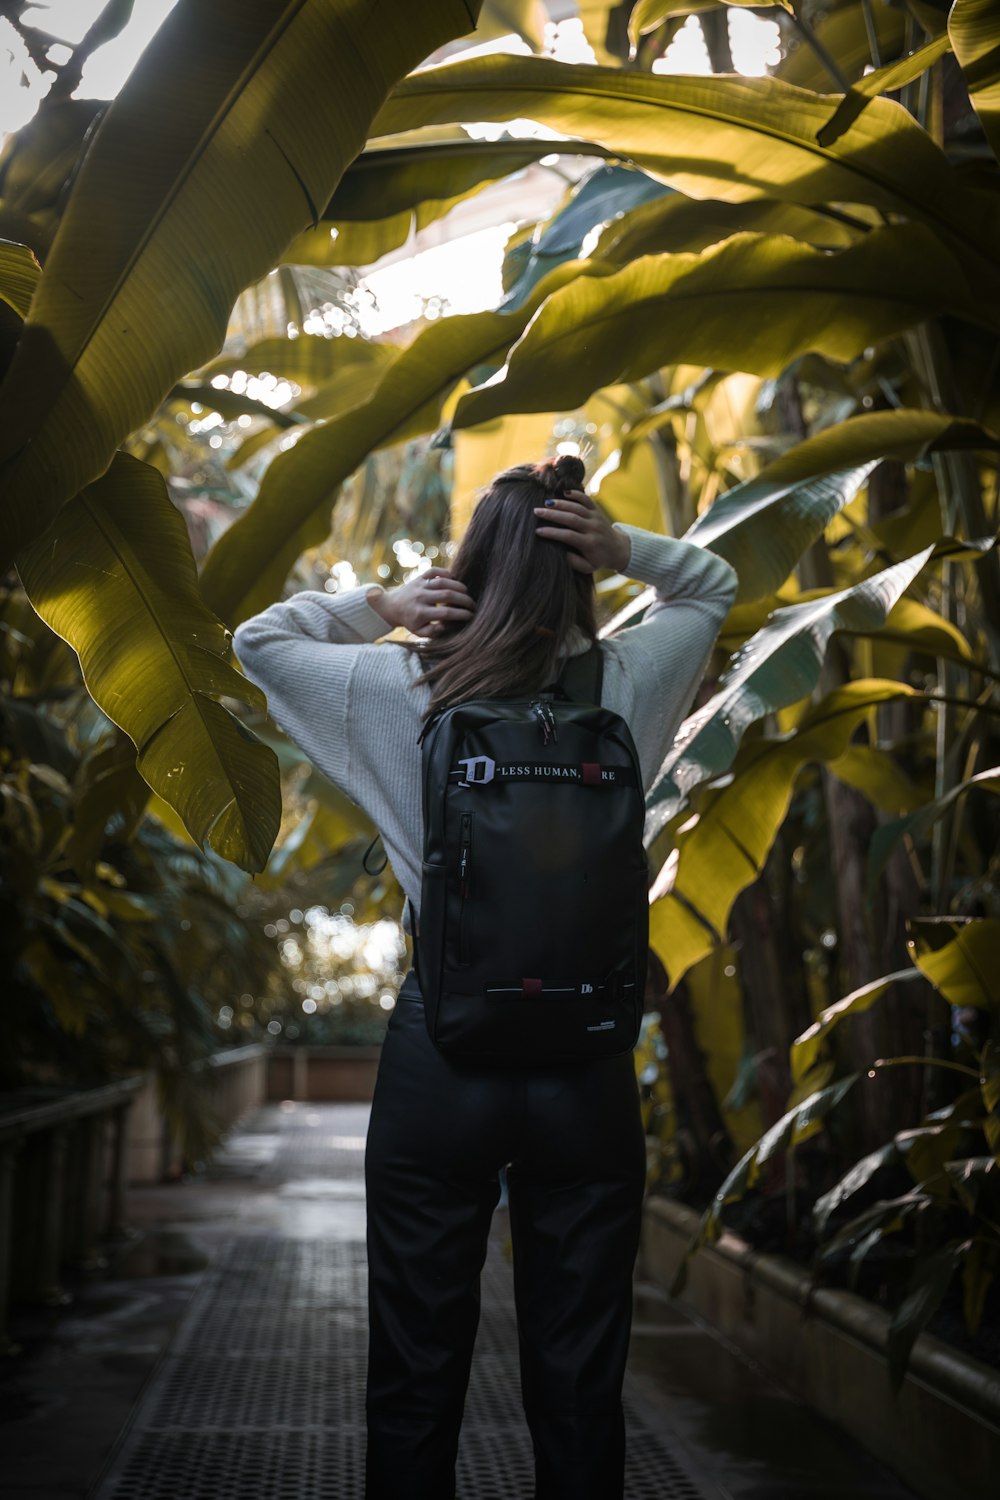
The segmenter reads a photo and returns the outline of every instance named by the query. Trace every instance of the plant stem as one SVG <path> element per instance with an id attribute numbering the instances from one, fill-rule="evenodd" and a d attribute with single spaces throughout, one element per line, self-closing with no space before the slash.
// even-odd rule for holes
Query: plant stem
<path id="1" fill-rule="evenodd" d="M 861 0 L 861 5 L 873 68 L 877 70 L 882 66 L 878 39 L 871 8 L 871 0 Z"/>
<path id="2" fill-rule="evenodd" d="M 881 1069 L 906 1065 L 911 1065 L 925 1067 L 934 1067 L 958 1072 L 979 1080 L 979 1072 L 974 1068 L 945 1059 L 922 1056 L 903 1056 L 898 1057 L 878 1059 L 872 1065 L 872 1069 Z"/>

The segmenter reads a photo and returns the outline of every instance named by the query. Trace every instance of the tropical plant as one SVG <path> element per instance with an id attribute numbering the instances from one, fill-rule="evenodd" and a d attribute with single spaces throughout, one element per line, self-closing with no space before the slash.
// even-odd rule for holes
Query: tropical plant
<path id="1" fill-rule="evenodd" d="M 331 561 L 330 545 L 394 576 L 398 518 L 378 482 L 414 441 L 437 507 L 453 472 L 453 530 L 460 530 L 474 483 L 526 447 L 576 443 L 596 460 L 592 490 L 612 516 L 682 535 L 727 557 L 741 580 L 706 690 L 661 769 L 650 802 L 653 944 L 666 972 L 661 1014 L 687 994 L 705 1077 L 738 1149 L 755 1133 L 737 1116 L 755 1092 L 766 1128 L 817 1093 L 792 1074 L 787 1045 L 838 997 L 905 971 L 906 920 L 997 916 L 996 807 L 982 778 L 996 763 L 1000 622 L 996 457 L 1000 440 L 1000 179 L 994 57 L 1000 17 L 988 0 L 872 7 L 864 0 L 774 6 L 783 54 L 765 78 L 734 74 L 724 9 L 700 3 L 581 4 L 595 65 L 498 55 L 414 65 L 471 23 L 476 6 L 399 7 L 398 23 L 350 40 L 371 66 L 338 88 L 350 49 L 337 45 L 356 10 L 333 0 L 200 8 L 181 0 L 124 90 L 102 114 L 62 98 L 8 144 L 0 168 L 0 275 L 0 511 L 5 563 L 15 558 L 31 597 L 86 661 L 90 691 L 135 743 L 140 770 L 194 833 L 249 870 L 261 868 L 279 825 L 277 756 L 246 728 L 260 710 L 228 657 L 225 629 Z M 358 336 L 358 268 L 464 203 L 553 156 L 572 169 L 556 211 L 518 226 L 507 247 L 499 308 L 426 321 L 376 342 Z M 885 1071 L 835 1143 L 845 1162 L 945 1107 L 953 1042 L 927 977 L 895 983 L 839 1035 L 840 1064 L 863 1074 L 875 1058 L 929 1052 L 927 1066 Z M 191 503 L 210 490 L 220 514 L 198 581 L 166 490 Z M 681 23 L 697 15 L 717 76 L 679 77 L 658 67 Z M 537 53 L 546 45 L 537 6 L 489 5 L 488 27 L 516 29 Z M 645 591 L 603 578 L 600 596 L 619 627 L 642 617 Z M 302 867 L 324 854 L 320 805 L 297 821 Z M 228 464 L 206 458 L 199 429 L 226 432 Z M 742 985 L 742 1015 L 723 1005 L 722 971 Z M 511 122 L 529 118 L 551 134 L 522 139 Z M 462 122 L 491 124 L 496 139 L 475 139 Z M 728 1162 L 699 1142 L 719 1181 Z M 780 1129 L 759 1170 L 787 1143 Z"/>

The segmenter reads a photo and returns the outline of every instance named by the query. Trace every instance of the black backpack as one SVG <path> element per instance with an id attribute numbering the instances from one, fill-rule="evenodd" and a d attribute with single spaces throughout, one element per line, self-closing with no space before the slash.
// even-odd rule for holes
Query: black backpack
<path id="1" fill-rule="evenodd" d="M 452 1060 L 491 1066 L 525 1066 L 580 1062 L 629 1051 L 637 1040 L 642 1015 L 648 942 L 647 864 L 643 845 L 644 801 L 637 752 L 622 717 L 600 706 L 602 658 L 598 645 L 570 660 L 556 685 L 528 700 L 476 699 L 452 706 L 434 718 L 422 735 L 424 843 L 421 903 L 415 958 L 430 1038 Z"/>

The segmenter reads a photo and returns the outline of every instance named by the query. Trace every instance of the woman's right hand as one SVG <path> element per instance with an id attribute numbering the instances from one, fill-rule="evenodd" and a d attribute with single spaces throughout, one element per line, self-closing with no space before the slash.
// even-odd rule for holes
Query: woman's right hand
<path id="1" fill-rule="evenodd" d="M 387 591 L 375 585 L 368 592 L 368 603 L 392 627 L 402 626 L 418 636 L 438 638 L 451 626 L 468 623 L 474 612 L 475 604 L 465 585 L 454 578 L 446 568 L 431 567 L 405 584 Z"/>

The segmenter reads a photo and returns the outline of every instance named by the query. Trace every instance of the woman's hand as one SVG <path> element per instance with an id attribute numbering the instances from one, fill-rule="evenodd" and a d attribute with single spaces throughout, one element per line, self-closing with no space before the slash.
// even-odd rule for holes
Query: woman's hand
<path id="1" fill-rule="evenodd" d="M 433 638 L 442 635 L 450 626 L 467 623 L 473 616 L 475 605 L 465 585 L 452 577 L 447 568 L 431 567 L 405 584 L 388 591 L 376 586 L 369 590 L 368 603 L 392 627 L 403 626 L 416 635 Z"/>
<path id="2" fill-rule="evenodd" d="M 561 497 L 550 497 L 543 506 L 534 507 L 535 513 L 543 522 L 537 529 L 537 536 L 565 544 L 569 549 L 569 563 L 574 570 L 590 574 L 604 567 L 623 573 L 630 559 L 631 545 L 628 535 L 614 528 L 590 498 L 580 491 L 571 491 Z"/>

